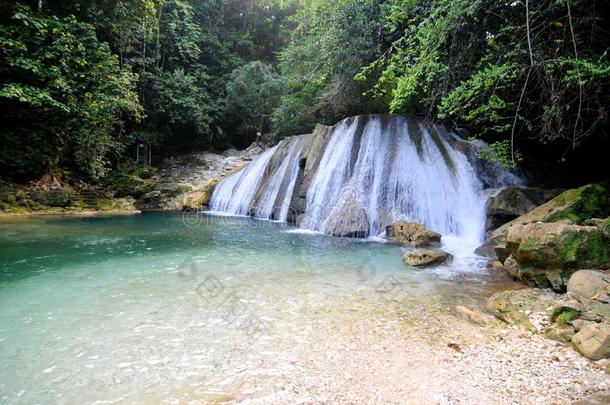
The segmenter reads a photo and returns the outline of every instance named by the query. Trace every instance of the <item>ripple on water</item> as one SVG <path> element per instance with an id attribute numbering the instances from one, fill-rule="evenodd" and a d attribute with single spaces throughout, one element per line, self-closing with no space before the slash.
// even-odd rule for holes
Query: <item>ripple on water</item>
<path id="1" fill-rule="evenodd" d="M 391 244 L 365 243 L 297 232 L 284 225 L 267 221 L 265 227 L 246 219 L 211 218 L 195 230 L 183 226 L 179 215 L 154 214 L 131 218 L 109 218 L 92 221 L 69 219 L 0 225 L 0 339 L 0 399 L 5 403 L 125 401 L 140 403 L 195 400 L 218 401 L 259 395 L 262 391 L 292 380 L 306 371 L 307 356 L 323 337 L 344 334 L 357 339 L 363 326 L 374 332 L 401 325 L 409 331 L 421 314 L 441 314 L 458 302 L 475 306 L 499 281 L 485 270 L 485 261 L 475 257 L 457 258 L 454 264 L 430 271 L 407 270 L 401 260 L 402 249 Z M 10 226 L 27 228 L 23 235 Z M 456 282 L 456 276 L 465 274 L 466 278 Z"/>

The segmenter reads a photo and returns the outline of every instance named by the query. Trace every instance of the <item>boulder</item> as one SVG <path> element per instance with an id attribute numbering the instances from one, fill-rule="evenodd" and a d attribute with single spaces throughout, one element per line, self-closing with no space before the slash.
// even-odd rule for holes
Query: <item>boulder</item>
<path id="1" fill-rule="evenodd" d="M 600 324 L 592 323 L 582 327 L 580 331 L 573 336 L 572 342 L 576 350 L 586 357 L 592 360 L 599 360 L 605 358 L 610 357 L 610 323 L 605 322 Z"/>
<path id="2" fill-rule="evenodd" d="M 489 197 L 486 204 L 486 230 L 492 230 L 529 212 L 559 194 L 560 190 L 551 190 L 535 188 L 519 187 L 509 187 L 504 189 Z"/>
<path id="3" fill-rule="evenodd" d="M 359 199 L 355 190 L 349 189 L 342 195 L 340 200 L 335 206 L 329 215 L 329 219 L 325 224 L 325 231 L 331 235 L 341 237 L 364 238 L 368 237 L 369 233 L 369 221 L 366 209 Z"/>
<path id="4" fill-rule="evenodd" d="M 418 247 L 436 246 L 440 244 L 441 238 L 441 234 L 426 229 L 424 225 L 416 223 L 412 223 L 399 220 L 386 228 L 386 237 L 390 240 L 401 244 L 405 246 Z"/>
<path id="5" fill-rule="evenodd" d="M 567 220 L 576 224 L 582 224 L 590 218 L 606 218 L 610 213 L 610 204 L 607 190 L 599 184 L 591 184 L 577 189 L 567 190 L 554 198 L 523 215 L 501 226 L 490 233 L 484 246 L 488 246 L 487 250 L 482 247 L 477 251 L 484 253 L 490 251 L 489 246 L 497 247 L 502 246 L 505 242 L 508 231 L 513 225 L 520 224 L 527 224 L 541 222 L 547 222 L 552 223 Z"/>
<path id="6" fill-rule="evenodd" d="M 604 269 L 609 267 L 610 245 L 610 240 L 600 228 L 593 226 L 583 226 L 560 222 L 553 223 L 516 224 L 510 227 L 507 234 L 505 247 L 510 255 L 504 262 L 505 267 L 512 276 L 530 285 L 542 288 L 551 287 L 557 290 L 564 290 L 570 275 L 580 268 Z"/>
<path id="7" fill-rule="evenodd" d="M 580 270 L 571 275 L 567 285 L 567 292 L 578 298 L 583 298 L 591 300 L 595 300 L 607 303 L 610 302 L 609 298 L 610 292 L 610 273 L 606 272 L 591 270 Z"/>
<path id="8" fill-rule="evenodd" d="M 403 261 L 408 265 L 416 267 L 422 267 L 442 264 L 453 259 L 453 256 L 446 252 L 439 250 L 419 249 L 412 252 L 409 252 L 403 255 Z"/>

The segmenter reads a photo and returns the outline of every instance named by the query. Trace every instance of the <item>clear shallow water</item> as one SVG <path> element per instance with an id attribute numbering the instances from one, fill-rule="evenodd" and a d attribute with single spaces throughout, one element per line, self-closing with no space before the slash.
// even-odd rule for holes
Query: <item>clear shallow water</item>
<path id="1" fill-rule="evenodd" d="M 77 219 L 39 218 L 0 223 L 0 404 L 58 403 L 204 403 L 253 398 L 268 393 L 303 372 L 302 356 L 324 336 L 321 328 L 341 329 L 351 324 L 384 319 L 408 323 L 404 311 L 426 312 L 459 304 L 476 305 L 505 279 L 488 274 L 483 260 L 467 256 L 460 257 L 450 266 L 428 271 L 408 270 L 401 261 L 402 248 L 388 244 L 349 240 L 298 232 L 284 224 L 240 218 L 189 216 L 159 213 L 130 217 Z"/>

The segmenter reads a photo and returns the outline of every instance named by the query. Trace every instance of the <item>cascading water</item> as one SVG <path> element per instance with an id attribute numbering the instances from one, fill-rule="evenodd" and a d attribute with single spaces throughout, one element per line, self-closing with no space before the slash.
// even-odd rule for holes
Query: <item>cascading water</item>
<path id="1" fill-rule="evenodd" d="M 429 228 L 445 235 L 454 235 L 469 239 L 474 245 L 482 239 L 484 226 L 484 198 L 482 187 L 466 157 L 445 140 L 438 128 L 428 128 L 414 121 L 399 117 L 362 116 L 345 120 L 338 125 L 329 141 L 307 195 L 307 206 L 302 226 L 306 228 L 327 233 L 336 233 L 335 223 L 347 223 L 336 216 L 349 215 L 368 225 L 365 235 L 376 236 L 383 233 L 386 226 L 399 219 L 422 223 Z M 339 205 L 345 209 L 336 210 Z"/>
<path id="2" fill-rule="evenodd" d="M 484 205 L 486 198 L 482 184 L 470 159 L 463 153 L 464 145 L 473 147 L 453 134 L 447 134 L 443 126 L 427 126 L 415 119 L 396 116 L 371 115 L 344 119 L 329 131 L 289 138 L 263 153 L 246 168 L 222 181 L 213 193 L 210 209 L 232 215 L 247 215 L 283 221 L 296 219 L 288 213 L 292 203 L 302 198 L 302 207 L 295 209 L 300 228 L 341 236 L 375 237 L 383 234 L 385 227 L 399 219 L 420 223 L 450 239 L 456 236 L 462 245 L 473 249 L 482 241 L 485 221 Z M 303 159 L 307 160 L 305 172 L 301 171 Z"/>
<path id="3" fill-rule="evenodd" d="M 259 156 L 244 169 L 220 182 L 215 189 L 210 201 L 210 211 L 238 216 L 249 215 L 264 219 L 272 219 L 286 222 L 288 218 L 290 204 L 299 170 L 299 164 L 305 143 L 305 138 L 301 136 L 288 139 L 269 149 Z"/>

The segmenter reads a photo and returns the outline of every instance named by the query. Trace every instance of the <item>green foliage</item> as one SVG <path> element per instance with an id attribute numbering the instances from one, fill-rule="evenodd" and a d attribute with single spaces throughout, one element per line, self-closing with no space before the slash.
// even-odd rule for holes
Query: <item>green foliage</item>
<path id="1" fill-rule="evenodd" d="M 608 119 L 608 98 L 610 83 L 610 64 L 607 32 L 603 30 L 604 6 L 599 0 L 550 1 L 530 2 L 527 16 L 525 1 L 501 2 L 490 0 L 389 0 L 384 6 L 385 28 L 390 32 L 399 34 L 382 57 L 363 69 L 362 77 L 379 77 L 371 93 L 387 102 L 393 112 L 425 112 L 429 119 L 448 119 L 475 127 L 478 133 L 508 139 L 534 138 L 541 143 L 553 142 L 566 148 L 575 148 L 590 136 L 603 133 Z M 516 164 L 518 159 L 511 153 L 508 163 L 500 145 L 490 148 L 490 154 L 505 163 Z"/>
<path id="2" fill-rule="evenodd" d="M 477 152 L 477 156 L 481 159 L 488 162 L 497 164 L 505 168 L 514 169 L 522 159 L 521 154 L 517 151 L 514 156 L 514 160 L 511 156 L 511 146 L 508 140 L 495 142 L 481 149 Z"/>
<path id="3" fill-rule="evenodd" d="M 555 321 L 558 325 L 563 326 L 567 325 L 567 323 L 578 317 L 579 313 L 576 309 L 572 308 L 565 307 L 557 308 L 552 316 L 553 323 Z"/>
<path id="4" fill-rule="evenodd" d="M 367 90 L 367 83 L 354 80 L 363 65 L 372 61 L 380 55 L 381 45 L 377 34 L 379 30 L 379 8 L 376 1 L 343 0 L 339 1 L 322 0 L 306 1 L 294 17 L 296 27 L 292 35 L 292 42 L 280 55 L 280 68 L 285 81 L 285 94 L 273 119 L 274 132 L 280 137 L 311 130 L 316 121 L 331 124 L 346 116 L 364 112 L 370 112 L 376 108 L 361 94 Z"/>
<path id="5" fill-rule="evenodd" d="M 211 78 L 201 69 L 191 74 L 187 73 L 181 68 L 176 68 L 173 72 L 162 72 L 155 80 L 154 87 L 156 97 L 154 102 L 157 111 L 165 116 L 170 124 L 178 129 L 185 128 L 198 136 L 210 138 L 214 135 L 210 128 L 219 109 L 215 101 L 207 91 L 207 83 Z"/>
<path id="6" fill-rule="evenodd" d="M 9 24 L 0 25 L 0 118 L 4 124 L 0 136 L 3 147 L 0 151 L 0 166 L 15 173 L 40 175 L 43 171 L 62 163 L 75 167 L 94 179 L 105 174 L 114 158 L 119 156 L 130 141 L 122 130 L 127 117 L 140 118 L 141 110 L 134 87 L 137 76 L 121 66 L 106 44 L 98 42 L 92 26 L 79 22 L 73 17 L 62 18 L 38 15 L 25 6 L 16 6 Z"/>
<path id="7" fill-rule="evenodd" d="M 283 88 L 283 83 L 273 67 L 260 61 L 255 61 L 235 69 L 232 73 L 226 87 L 226 112 L 238 123 L 238 130 L 243 133 L 261 131 L 265 130 L 268 126 L 272 113 L 279 103 Z"/>

